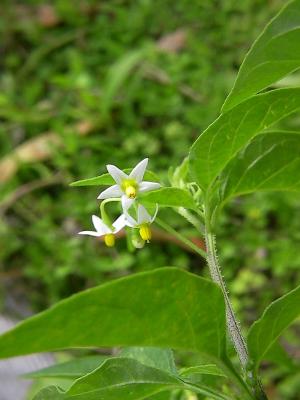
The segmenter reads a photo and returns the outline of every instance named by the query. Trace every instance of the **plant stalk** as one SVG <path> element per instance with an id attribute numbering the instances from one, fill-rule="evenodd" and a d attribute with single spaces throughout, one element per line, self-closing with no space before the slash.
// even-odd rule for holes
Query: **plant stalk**
<path id="1" fill-rule="evenodd" d="M 242 335 L 239 325 L 237 321 L 232 307 L 229 299 L 227 289 L 221 273 L 216 251 L 215 236 L 210 232 L 206 229 L 205 237 L 207 250 L 207 260 L 211 276 L 213 281 L 217 283 L 221 288 L 224 297 L 226 308 L 227 327 L 234 346 L 239 358 L 242 366 L 245 370 L 248 362 L 248 353 L 245 341 Z"/>
<path id="2" fill-rule="evenodd" d="M 167 232 L 174 236 L 175 237 L 187 246 L 189 247 L 195 252 L 205 259 L 206 259 L 206 252 L 191 241 L 187 238 L 181 234 L 169 225 L 157 217 L 155 220 L 156 223 Z"/>
<path id="3" fill-rule="evenodd" d="M 244 339 L 238 322 L 235 316 L 227 291 L 225 282 L 221 273 L 221 269 L 218 260 L 217 252 L 216 248 L 215 235 L 211 232 L 209 220 L 207 218 L 205 226 L 205 235 L 207 260 L 212 280 L 220 286 L 225 300 L 226 312 L 227 328 L 229 332 L 232 342 L 237 353 L 241 364 L 246 376 L 246 380 L 248 380 L 252 387 L 253 395 L 256 400 L 267 400 L 267 396 L 265 394 L 258 378 L 257 379 L 251 371 L 247 370 L 249 359 L 249 357 L 246 343 Z"/>
<path id="4" fill-rule="evenodd" d="M 238 323 L 235 317 L 228 295 L 225 283 L 221 274 L 216 251 L 215 238 L 213 234 L 207 229 L 206 232 L 206 252 L 201 249 L 192 242 L 170 226 L 158 218 L 156 218 L 156 223 L 169 233 L 173 235 L 196 252 L 202 257 L 206 258 L 208 263 L 212 280 L 216 282 L 221 288 L 225 299 L 227 324 L 230 335 L 240 360 L 241 364 L 250 383 L 250 387 L 242 379 L 234 369 L 234 368 L 228 359 L 224 360 L 225 364 L 239 387 L 243 390 L 245 395 L 253 396 L 257 400 L 268 400 L 262 388 L 258 378 L 253 375 L 252 372 L 247 371 L 246 367 L 248 362 L 248 351 Z"/>

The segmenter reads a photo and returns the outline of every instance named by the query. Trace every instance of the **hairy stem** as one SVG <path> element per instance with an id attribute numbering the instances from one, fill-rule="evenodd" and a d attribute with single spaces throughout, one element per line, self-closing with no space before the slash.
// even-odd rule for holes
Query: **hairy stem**
<path id="1" fill-rule="evenodd" d="M 207 252 L 207 260 L 210 271 L 211 276 L 213 280 L 221 287 L 225 301 L 226 307 L 227 327 L 234 346 L 239 357 L 242 366 L 245 370 L 248 362 L 248 353 L 246 345 L 229 299 L 227 289 L 221 273 L 216 251 L 215 237 L 210 231 L 206 230 L 205 238 L 206 242 Z"/>
<path id="2" fill-rule="evenodd" d="M 242 336 L 238 323 L 236 319 L 231 305 L 223 278 L 221 274 L 216 252 L 215 241 L 214 235 L 207 231 L 205 235 L 207 252 L 205 252 L 170 226 L 156 217 L 156 223 L 168 232 L 172 234 L 184 243 L 186 244 L 203 257 L 207 259 L 212 279 L 221 287 L 224 296 L 226 307 L 227 323 L 229 332 L 236 350 L 239 356 L 242 366 L 245 368 L 248 361 L 248 354 L 245 342 Z"/>
<path id="3" fill-rule="evenodd" d="M 235 316 L 227 291 L 225 282 L 221 273 L 221 269 L 218 260 L 215 239 L 215 235 L 211 232 L 209 219 L 207 219 L 205 225 L 205 236 L 207 257 L 207 261 L 212 279 L 214 281 L 220 286 L 224 297 L 226 308 L 226 312 L 227 328 L 243 369 L 246 375 L 246 379 L 251 385 L 253 393 L 255 399 L 260 400 L 267 400 L 267 396 L 265 394 L 258 378 L 254 375 L 252 371 L 247 371 L 247 366 L 249 361 L 249 357 L 246 343 L 244 339 L 238 322 Z"/>
<path id="4" fill-rule="evenodd" d="M 202 257 L 207 259 L 207 253 L 181 234 L 166 223 L 158 218 L 154 221 L 162 228 L 169 233 L 188 246 Z M 251 399 L 252 395 L 251 391 L 248 387 L 247 383 L 243 381 L 239 375 L 234 369 L 230 361 L 226 358 L 223 362 L 223 367 L 226 367 L 227 371 L 236 383 L 237 385 L 242 391 L 246 399 Z M 229 301 L 228 296 L 226 292 L 228 303 Z"/>
<path id="5" fill-rule="evenodd" d="M 227 292 L 225 283 L 221 274 L 216 252 L 215 239 L 214 235 L 207 230 L 206 231 L 206 252 L 200 248 L 169 225 L 158 218 L 156 218 L 156 223 L 166 231 L 174 236 L 197 253 L 202 257 L 206 258 L 209 266 L 211 277 L 221 288 L 224 296 L 226 307 L 227 326 L 235 348 L 239 357 L 244 370 L 246 371 L 246 365 L 248 362 L 248 351 L 233 310 Z M 260 384 L 259 379 L 250 373 L 247 377 L 250 382 L 252 390 L 252 394 L 247 384 L 234 369 L 230 361 L 226 358 L 223 365 L 227 366 L 229 372 L 246 397 L 252 398 L 253 395 L 256 400 L 268 400 Z"/>

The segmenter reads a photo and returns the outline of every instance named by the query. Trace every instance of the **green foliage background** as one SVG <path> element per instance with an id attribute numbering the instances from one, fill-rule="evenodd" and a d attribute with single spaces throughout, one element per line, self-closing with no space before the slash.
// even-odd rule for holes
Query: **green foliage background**
<path id="1" fill-rule="evenodd" d="M 236 75 L 239 66 L 249 46 L 265 24 L 285 2 L 281 0 L 266 1 L 260 0 L 178 1 L 122 0 L 74 2 L 65 0 L 49 2 L 31 0 L 23 3 L 15 1 L 3 2 L 0 29 L 2 45 L 0 88 L 0 174 L 2 178 L 0 198 L 0 275 L 3 279 L 2 297 L 22 295 L 34 310 L 39 310 L 72 293 L 125 274 L 171 264 L 207 275 L 205 267 L 195 256 L 162 239 L 158 232 L 150 246 L 133 253 L 129 252 L 124 239 L 120 240 L 116 249 L 109 250 L 94 240 L 77 236 L 77 232 L 90 226 L 89 215 L 96 212 L 95 199 L 98 192 L 95 188 L 68 188 L 68 182 L 104 173 L 106 163 L 113 163 L 121 167 L 131 167 L 140 159 L 150 156 L 150 169 L 161 173 L 167 182 L 168 169 L 180 162 L 197 136 L 216 117 Z M 291 289 L 299 278 L 300 203 L 296 196 L 289 194 L 258 194 L 237 200 L 229 205 L 223 214 L 218 243 L 225 276 L 237 310 L 245 310 L 244 317 L 249 325 L 272 300 Z M 50 144 L 50 155 L 39 161 L 39 151 L 32 145 L 28 162 L 18 165 L 18 169 L 3 181 L 9 164 L 16 162 L 16 150 L 30 139 L 43 138 L 45 133 L 55 134 L 61 145 Z M 162 48 L 166 36 L 175 32 L 181 37 L 176 51 L 170 52 Z M 186 230 L 185 221 L 165 209 L 164 214 L 173 226 Z M 293 118 L 289 128 L 299 127 L 299 120 Z M 194 238 L 195 232 L 187 229 L 186 234 Z"/>

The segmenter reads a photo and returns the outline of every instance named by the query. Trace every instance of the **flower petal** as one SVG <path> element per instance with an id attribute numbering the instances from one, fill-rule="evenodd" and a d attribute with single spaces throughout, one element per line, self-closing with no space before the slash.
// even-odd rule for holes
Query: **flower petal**
<path id="1" fill-rule="evenodd" d="M 131 206 L 133 204 L 135 199 L 131 199 L 129 198 L 125 195 L 123 195 L 122 198 L 122 207 L 124 212 L 126 213 L 126 212 Z"/>
<path id="2" fill-rule="evenodd" d="M 129 176 L 131 178 L 135 179 L 138 183 L 142 181 L 145 171 L 147 167 L 148 161 L 150 159 L 146 158 L 140 162 L 134 167 Z"/>
<path id="3" fill-rule="evenodd" d="M 113 232 L 114 234 L 117 233 L 126 226 L 126 216 L 123 214 L 119 216 L 113 224 L 112 224 L 114 228 L 115 228 Z"/>
<path id="4" fill-rule="evenodd" d="M 151 222 L 151 217 L 150 215 L 144 206 L 140 205 L 138 205 L 138 223 L 139 225 L 146 222 Z"/>
<path id="5" fill-rule="evenodd" d="M 84 235 L 88 235 L 96 237 L 98 237 L 103 236 L 99 233 L 94 231 L 82 231 L 77 234 Z"/>
<path id="6" fill-rule="evenodd" d="M 116 182 L 117 184 L 121 184 L 122 180 L 124 179 L 128 179 L 128 175 L 121 170 L 117 167 L 113 165 L 107 165 L 106 168 L 109 173 L 113 178 Z"/>
<path id="7" fill-rule="evenodd" d="M 125 214 L 124 214 L 126 218 L 126 225 L 133 228 L 137 226 L 138 224 L 136 220 L 127 213 Z"/>
<path id="8" fill-rule="evenodd" d="M 98 199 L 104 199 L 117 197 L 121 197 L 122 193 L 121 189 L 120 189 L 119 185 L 114 185 L 101 192 L 100 195 L 99 194 Z"/>
<path id="9" fill-rule="evenodd" d="M 144 181 L 139 184 L 139 192 L 145 192 L 157 189 L 158 189 L 162 186 L 159 183 L 153 182 Z"/>
<path id="10" fill-rule="evenodd" d="M 106 233 L 111 233 L 111 230 L 98 216 L 94 215 L 92 217 L 93 224 L 97 232 L 101 235 L 108 234 Z"/>

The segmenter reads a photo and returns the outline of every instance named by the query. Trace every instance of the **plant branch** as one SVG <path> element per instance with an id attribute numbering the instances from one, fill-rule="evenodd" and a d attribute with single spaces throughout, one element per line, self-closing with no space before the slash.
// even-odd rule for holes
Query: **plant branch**
<path id="1" fill-rule="evenodd" d="M 184 236 L 179 233 L 169 225 L 158 218 L 156 218 L 155 221 L 159 226 L 185 244 L 185 245 L 189 247 L 198 254 L 202 257 L 206 259 L 206 252 Z"/>
<path id="2" fill-rule="evenodd" d="M 158 218 L 154 221 L 162 228 L 170 234 L 176 237 L 180 241 L 189 247 L 203 258 L 207 259 L 208 255 L 205 251 L 197 246 L 192 242 L 188 239 L 179 233 L 169 225 Z M 226 367 L 227 371 L 232 377 L 237 384 L 243 392 L 245 396 L 249 396 L 247 398 L 252 399 L 251 392 L 246 383 L 242 379 L 237 372 L 235 372 L 234 368 L 229 360 L 227 358 L 223 360 L 223 367 Z M 226 292 L 226 294 L 229 303 L 228 296 Z"/>
<path id="3" fill-rule="evenodd" d="M 244 397 L 246 395 L 245 400 L 247 399 L 252 400 L 253 398 L 253 393 L 250 388 L 247 384 L 243 379 L 232 363 L 230 359 L 228 358 L 226 354 L 222 357 L 221 365 L 220 365 L 226 372 L 231 379 L 236 383 L 237 387 L 239 387 Z"/>
<path id="4" fill-rule="evenodd" d="M 199 223 L 199 218 L 188 211 L 186 208 L 182 207 L 178 207 L 178 208 L 174 210 L 180 215 L 186 219 L 190 224 L 194 226 L 196 230 L 202 234 L 204 237 L 204 222 L 203 215 L 197 210 L 198 217 L 200 217 L 202 222 Z"/>
<path id="5" fill-rule="evenodd" d="M 223 293 L 224 298 L 226 306 L 227 327 L 234 346 L 238 355 L 243 368 L 245 369 L 248 362 L 248 353 L 247 348 L 238 323 L 234 314 L 234 312 L 229 299 L 227 289 L 221 273 L 216 251 L 215 237 L 210 231 L 206 230 L 205 238 L 206 242 L 207 254 L 207 260 L 212 280 L 216 282 L 220 286 Z"/>
<path id="6" fill-rule="evenodd" d="M 232 342 L 237 353 L 241 364 L 246 376 L 246 380 L 250 382 L 253 392 L 254 398 L 258 400 L 267 400 L 267 398 L 260 383 L 258 378 L 255 377 L 252 371 L 247 370 L 247 366 L 249 365 L 249 358 L 247 346 L 242 334 L 239 324 L 235 316 L 227 291 L 225 282 L 221 273 L 221 269 L 218 260 L 215 240 L 215 236 L 212 232 L 210 226 L 210 221 L 206 214 L 205 229 L 205 236 L 207 256 L 207 261 L 212 279 L 214 281 L 219 285 L 223 293 L 226 307 L 226 314 L 227 326 Z"/>

